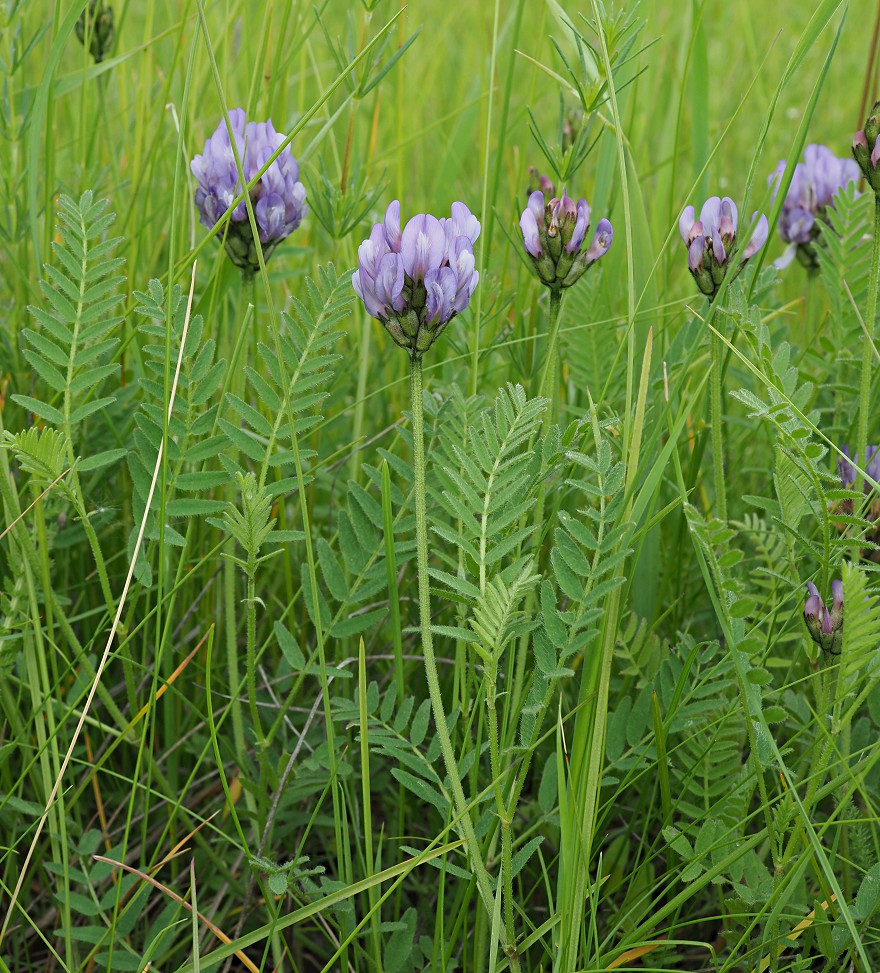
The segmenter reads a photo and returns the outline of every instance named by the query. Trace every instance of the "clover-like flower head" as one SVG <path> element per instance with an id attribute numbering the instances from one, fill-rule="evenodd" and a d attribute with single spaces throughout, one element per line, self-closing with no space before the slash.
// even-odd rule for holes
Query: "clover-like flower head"
<path id="1" fill-rule="evenodd" d="M 730 274 L 732 280 L 741 272 L 747 262 L 766 242 L 769 230 L 767 218 L 762 213 L 748 242 L 740 255 L 737 237 L 738 209 L 731 198 L 712 196 L 704 203 L 698 220 L 695 216 L 695 208 L 690 205 L 685 208 L 679 220 L 679 231 L 688 250 L 688 264 L 690 272 L 702 293 L 713 299 L 726 276 Z M 759 214 L 753 213 L 753 222 Z"/>
<path id="2" fill-rule="evenodd" d="M 827 222 L 827 210 L 833 206 L 833 199 L 840 188 L 859 179 L 859 167 L 853 159 L 838 158 L 827 146 L 812 144 L 805 148 L 804 162 L 797 164 L 781 211 L 778 225 L 781 238 L 789 244 L 782 257 L 775 262 L 776 267 L 786 267 L 795 257 L 809 269 L 818 269 L 818 257 L 815 245 L 820 233 L 819 221 Z M 768 178 L 768 184 L 775 186 L 774 196 L 785 170 L 785 161 L 780 161 L 773 173 Z"/>
<path id="3" fill-rule="evenodd" d="M 440 335 L 450 320 L 467 307 L 479 279 L 472 247 L 482 229 L 479 222 L 463 202 L 452 203 L 450 218 L 439 218 L 422 213 L 411 218 L 401 231 L 400 204 L 396 199 L 388 206 L 383 222 L 374 224 L 370 235 L 358 248 L 358 270 L 353 274 L 352 285 L 370 315 L 380 320 L 395 342 L 409 351 L 413 358 L 420 357 Z"/>
<path id="4" fill-rule="evenodd" d="M 268 258 L 275 247 L 298 227 L 307 212 L 305 188 L 299 180 L 299 166 L 287 145 L 249 191 L 264 259 Z M 243 185 L 239 175 L 226 122 L 222 120 L 205 145 L 203 152 L 192 159 L 191 170 L 197 181 L 195 199 L 203 226 L 213 228 L 241 192 Z M 238 108 L 229 112 L 229 119 L 246 184 L 252 180 L 284 141 L 285 136 L 276 131 L 271 121 L 247 122 L 244 109 Z M 245 204 L 243 199 L 232 211 L 228 228 L 221 228 L 217 233 L 225 242 L 227 252 L 233 262 L 247 273 L 254 273 L 260 266 Z"/>
<path id="5" fill-rule="evenodd" d="M 546 177 L 541 177 L 542 190 L 532 191 L 520 221 L 524 246 L 532 268 L 542 283 L 555 290 L 571 286 L 599 259 L 609 250 L 613 239 L 613 227 L 605 217 L 598 224 L 590 246 L 583 250 L 583 244 L 590 227 L 590 207 L 583 197 L 576 204 L 564 191 L 561 197 L 552 196 L 547 202 L 544 194 L 553 194 L 553 186 Z"/>

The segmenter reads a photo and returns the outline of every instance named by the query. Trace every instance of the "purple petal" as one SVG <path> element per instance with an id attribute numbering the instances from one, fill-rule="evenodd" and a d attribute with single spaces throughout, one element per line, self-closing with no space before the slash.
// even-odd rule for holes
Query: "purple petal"
<path id="1" fill-rule="evenodd" d="M 527 208 L 522 214 L 520 221 L 520 226 L 523 234 L 525 250 L 532 256 L 537 259 L 542 256 L 543 250 L 541 246 L 538 228 L 534 213 L 531 208 Z"/>
<path id="2" fill-rule="evenodd" d="M 406 273 L 414 280 L 424 280 L 429 271 L 439 269 L 444 260 L 446 252 L 446 237 L 442 224 L 434 217 L 427 214 L 420 214 L 410 219 L 403 231 L 401 239 L 401 252 Z"/>
<path id="3" fill-rule="evenodd" d="M 398 200 L 394 200 L 388 205 L 384 219 L 384 232 L 388 248 L 395 253 L 399 253 L 401 244 L 400 211 L 400 204 Z"/>
<path id="4" fill-rule="evenodd" d="M 701 235 L 694 238 L 691 242 L 688 248 L 688 265 L 691 272 L 696 273 L 703 269 L 703 259 L 706 241 L 706 237 Z"/>
<path id="5" fill-rule="evenodd" d="M 766 215 L 761 214 L 755 229 L 743 253 L 743 260 L 748 260 L 765 245 L 769 232 L 769 225 Z M 758 215 L 757 212 L 752 214 L 752 221 Z"/>
<path id="6" fill-rule="evenodd" d="M 373 281 L 363 276 L 359 270 L 354 273 L 352 279 L 352 284 L 355 291 L 362 300 L 369 315 L 380 320 L 388 311 L 379 300 L 375 292 Z"/>
<path id="7" fill-rule="evenodd" d="M 582 243 L 590 223 L 590 208 L 585 199 L 580 199 L 577 204 L 577 217 L 574 229 L 570 240 L 565 249 L 567 253 L 573 253 L 580 249 Z"/>
<path id="8" fill-rule="evenodd" d="M 537 223 L 543 226 L 546 211 L 545 204 L 545 198 L 543 192 L 536 191 L 529 195 L 528 208 L 533 214 Z"/>
<path id="9" fill-rule="evenodd" d="M 798 243 L 791 242 L 785 249 L 782 255 L 773 262 L 773 266 L 778 269 L 783 269 L 789 266 L 793 261 L 797 255 Z"/>
<path id="10" fill-rule="evenodd" d="M 383 224 L 378 223 L 373 226 L 369 238 L 362 242 L 358 250 L 359 268 L 374 281 L 378 273 L 381 259 L 388 251 Z"/>
<path id="11" fill-rule="evenodd" d="M 728 197 L 724 197 L 721 202 L 720 215 L 718 226 L 721 228 L 722 223 L 731 223 L 733 228 L 733 234 L 735 234 L 738 224 L 738 211 L 736 205 L 732 199 Z"/>
<path id="12" fill-rule="evenodd" d="M 568 217 L 576 217 L 577 211 L 577 207 L 574 201 L 568 196 L 565 190 L 557 208 L 557 214 L 560 221 Z"/>
<path id="13" fill-rule="evenodd" d="M 706 236 L 715 236 L 720 221 L 721 213 L 721 198 L 714 196 L 708 199 L 704 204 L 701 210 L 700 219 L 704 228 L 704 232 Z"/>
<path id="14" fill-rule="evenodd" d="M 809 243 L 812 238 L 812 231 L 815 221 L 813 213 L 804 209 L 797 208 L 783 212 L 780 221 L 780 232 L 784 240 L 797 243 Z"/>
<path id="15" fill-rule="evenodd" d="M 872 166 L 876 168 L 880 159 L 880 134 L 878 134 L 874 147 L 871 153 L 870 160 Z"/>
<path id="16" fill-rule="evenodd" d="M 426 290 L 426 323 L 432 326 L 445 323 L 452 317 L 457 285 L 456 274 L 449 266 L 438 269 L 432 269 L 426 274 L 424 282 Z"/>
<path id="17" fill-rule="evenodd" d="M 689 245 L 691 241 L 691 231 L 695 222 L 695 208 L 691 205 L 686 206 L 679 219 L 679 230 L 684 242 Z"/>
<path id="18" fill-rule="evenodd" d="M 381 260 L 375 282 L 375 291 L 378 301 L 387 306 L 391 306 L 395 311 L 400 312 L 404 311 L 405 303 L 402 294 L 404 283 L 404 272 L 402 259 L 399 254 L 392 252 L 385 254 Z"/>
<path id="19" fill-rule="evenodd" d="M 866 136 L 863 130 L 859 130 L 854 134 L 852 145 L 853 150 L 860 149 L 866 150 L 869 148 Z"/>
<path id="20" fill-rule="evenodd" d="M 481 229 L 481 224 L 464 203 L 457 201 L 452 204 L 451 209 L 451 218 L 458 235 L 465 236 L 473 244 L 479 236 Z"/>
<path id="21" fill-rule="evenodd" d="M 475 260 L 472 246 L 466 237 L 461 236 L 456 239 L 454 252 L 450 256 L 451 266 L 456 275 L 456 291 L 453 306 L 454 313 L 461 313 L 467 306 L 479 279 L 479 275 L 475 270 Z"/>
<path id="22" fill-rule="evenodd" d="M 834 579 L 831 583 L 831 588 L 833 603 L 833 611 L 838 612 L 843 608 L 844 596 L 844 590 L 842 581 L 839 579 Z"/>
<path id="23" fill-rule="evenodd" d="M 613 227 L 609 220 L 602 218 L 598 224 L 591 245 L 588 250 L 585 266 L 588 266 L 603 256 L 609 249 L 613 240 Z"/>

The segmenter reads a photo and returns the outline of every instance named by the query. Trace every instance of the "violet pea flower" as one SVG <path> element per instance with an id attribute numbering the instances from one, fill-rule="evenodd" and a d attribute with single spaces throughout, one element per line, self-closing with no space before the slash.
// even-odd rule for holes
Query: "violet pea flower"
<path id="1" fill-rule="evenodd" d="M 277 245 L 298 227 L 307 212 L 305 188 L 299 180 L 299 166 L 287 145 L 250 190 L 261 250 L 266 261 Z M 190 167 L 197 181 L 195 200 L 203 226 L 213 228 L 241 192 L 243 184 L 239 175 L 226 122 L 222 121 L 207 141 L 202 154 L 195 155 Z M 284 141 L 285 136 L 277 132 L 271 122 L 247 122 L 244 110 L 239 108 L 229 111 L 229 119 L 245 182 L 251 181 Z M 228 226 L 217 231 L 232 262 L 247 274 L 253 274 L 260 266 L 244 199 L 232 211 Z"/>
<path id="2" fill-rule="evenodd" d="M 520 219 L 524 247 L 532 268 L 542 283 L 554 290 L 570 287 L 599 259 L 609 250 L 613 239 L 613 227 L 607 219 L 600 220 L 590 246 L 584 250 L 583 245 L 590 226 L 590 208 L 586 200 L 581 197 L 576 204 L 564 191 L 561 198 L 553 196 L 545 202 L 545 194 L 553 194 L 553 184 L 545 177 L 540 177 L 542 189 L 530 193 L 527 206 Z"/>
<path id="3" fill-rule="evenodd" d="M 728 197 L 720 198 L 714 195 L 705 202 L 697 220 L 694 207 L 689 204 L 684 210 L 679 220 L 679 231 L 688 251 L 688 264 L 689 270 L 701 292 L 713 300 L 722 282 L 729 274 L 731 281 L 739 275 L 747 262 L 766 242 L 769 231 L 769 224 L 764 213 L 758 218 L 752 235 L 740 254 L 737 236 L 738 212 L 735 202 Z M 759 214 L 752 214 L 753 222 Z"/>
<path id="4" fill-rule="evenodd" d="M 370 315 L 380 321 L 396 343 L 409 351 L 413 360 L 420 359 L 454 317 L 466 309 L 479 279 L 472 247 L 481 230 L 479 222 L 463 202 L 453 202 L 450 217 L 439 219 L 429 214 L 420 214 L 411 218 L 401 230 L 400 203 L 395 199 L 387 208 L 383 222 L 374 224 L 369 237 L 361 245 L 358 252 L 358 268 L 352 276 L 352 285 Z"/>
<path id="5" fill-rule="evenodd" d="M 838 158 L 826 145 L 812 144 L 806 147 L 803 162 L 796 165 L 780 215 L 778 226 L 781 238 L 789 244 L 783 255 L 773 264 L 782 269 L 796 257 L 808 270 L 815 271 L 819 265 L 817 247 L 820 237 L 820 221 L 828 223 L 827 211 L 833 207 L 833 199 L 839 189 L 859 179 L 859 167 L 853 159 Z M 785 161 L 780 161 L 773 173 L 768 178 L 768 185 L 774 186 L 774 197 L 785 171 Z"/>

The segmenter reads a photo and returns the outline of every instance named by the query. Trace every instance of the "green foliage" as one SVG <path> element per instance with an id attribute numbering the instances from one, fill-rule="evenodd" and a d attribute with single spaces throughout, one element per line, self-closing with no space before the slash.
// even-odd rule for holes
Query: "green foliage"
<path id="1" fill-rule="evenodd" d="M 244 457 L 260 465 L 259 483 L 266 483 L 270 468 L 275 476 L 269 486 L 271 496 L 291 491 L 296 485 L 293 435 L 300 436 L 315 428 L 323 418 L 316 412 L 329 393 L 328 387 L 333 377 L 333 367 L 340 357 L 332 350 L 344 333 L 336 327 L 347 315 L 351 300 L 348 280 L 339 278 L 330 263 L 326 268 L 319 268 L 317 282 L 307 277 L 305 284 L 307 303 L 296 297 L 291 298 L 290 311 L 283 314 L 284 327 L 278 337 L 279 359 L 275 348 L 263 343 L 258 344 L 259 362 L 245 369 L 248 384 L 257 404 L 253 405 L 231 392 L 226 395 L 227 404 L 240 420 L 239 425 L 221 417 L 219 426 Z M 306 468 L 304 484 L 310 483 L 313 475 L 306 469 L 315 456 L 314 450 L 300 449 L 300 459 Z M 273 417 L 268 419 L 260 409 L 261 404 Z"/>
<path id="2" fill-rule="evenodd" d="M 52 244 L 57 266 L 46 263 L 40 288 L 46 307 L 32 306 L 28 309 L 37 324 L 37 330 L 23 329 L 24 356 L 46 388 L 41 397 L 17 394 L 12 397 L 39 419 L 59 427 L 69 439 L 68 454 L 72 463 L 75 453 L 74 435 L 82 436 L 79 428 L 88 418 L 112 405 L 116 395 L 99 395 L 107 380 L 119 372 L 119 363 L 111 360 L 120 340 L 115 334 L 123 318 L 114 314 L 122 298 L 119 289 L 126 279 L 116 273 L 126 261 L 113 255 L 122 240 L 105 237 L 116 216 L 107 210 L 108 200 L 94 201 L 92 191 L 85 191 L 77 203 L 64 194 L 58 200 L 60 242 Z M 88 458 L 89 469 L 98 469 L 120 458 L 119 450 L 109 450 Z"/>
<path id="3" fill-rule="evenodd" d="M 156 516 L 162 501 L 160 492 L 154 492 L 146 522 L 145 540 L 155 542 L 159 540 L 176 547 L 185 547 L 185 537 L 175 525 L 223 510 L 225 504 L 212 494 L 229 481 L 229 472 L 218 463 L 229 442 L 218 424 L 219 402 L 215 401 L 223 379 L 225 362 L 215 360 L 216 341 L 204 335 L 204 320 L 197 314 L 188 322 L 185 344 L 181 353 L 187 307 L 180 286 L 174 285 L 167 306 L 162 285 L 154 279 L 146 292 L 136 292 L 139 315 L 144 319 L 139 328 L 143 341 L 144 375 L 140 381 L 143 399 L 134 418 L 133 447 L 127 458 L 133 489 L 133 526 L 129 539 L 129 553 L 133 552 L 135 538 L 142 522 L 160 449 L 166 466 L 164 508 L 166 522 L 161 529 Z M 143 546 L 136 565 L 136 578 L 147 587 L 153 583 L 148 556 Z M 167 413 L 175 364 L 180 356 L 181 367 L 171 414 Z"/>

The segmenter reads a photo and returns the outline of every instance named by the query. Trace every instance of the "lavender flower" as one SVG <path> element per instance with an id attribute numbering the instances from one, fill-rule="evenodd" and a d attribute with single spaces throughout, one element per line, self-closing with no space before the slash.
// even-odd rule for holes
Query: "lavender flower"
<path id="1" fill-rule="evenodd" d="M 369 237 L 358 249 L 358 270 L 353 274 L 352 285 L 370 315 L 380 320 L 395 342 L 409 351 L 413 360 L 418 360 L 442 332 L 450 320 L 466 308 L 478 282 L 473 247 L 482 227 L 463 202 L 452 203 L 450 218 L 439 219 L 425 213 L 412 217 L 401 232 L 400 203 L 395 200 L 388 206 L 383 223 L 375 223 Z"/>
<path id="2" fill-rule="evenodd" d="M 747 262 L 766 242 L 769 230 L 767 218 L 761 213 L 754 231 L 739 260 L 737 238 L 738 212 L 735 203 L 728 197 L 720 198 L 716 196 L 709 198 L 702 207 L 699 220 L 695 219 L 695 208 L 690 205 L 685 208 L 679 221 L 680 233 L 688 249 L 688 259 L 689 269 L 701 292 L 713 300 L 722 282 L 729 273 L 733 280 L 742 270 Z M 759 215 L 755 213 L 751 216 L 753 221 Z"/>
<path id="3" fill-rule="evenodd" d="M 267 259 L 278 243 L 295 230 L 307 212 L 305 188 L 299 180 L 299 166 L 287 146 L 250 191 L 263 256 Z M 243 184 L 239 177 L 226 123 L 222 121 L 207 141 L 203 153 L 192 160 L 191 169 L 198 182 L 195 199 L 203 226 L 213 228 L 242 190 Z M 245 110 L 238 108 L 229 112 L 229 118 L 245 181 L 250 182 L 286 138 L 274 129 L 272 122 L 246 122 Z M 260 267 L 244 199 L 232 211 L 229 224 L 218 232 L 233 263 L 247 273 L 253 273 Z"/>
<path id="4" fill-rule="evenodd" d="M 787 266 L 795 257 L 810 270 L 818 269 L 818 257 L 816 243 L 820 235 L 819 221 L 828 222 L 827 211 L 833 204 L 833 198 L 840 188 L 859 179 L 859 167 L 853 160 L 836 157 L 830 149 L 823 145 L 811 144 L 805 150 L 803 163 L 797 163 L 780 215 L 779 226 L 780 235 L 789 245 L 783 255 L 774 265 L 780 268 Z M 780 184 L 785 168 L 785 161 L 780 161 L 773 173 L 768 177 L 768 185 L 775 185 L 774 196 Z"/>
<path id="5" fill-rule="evenodd" d="M 520 219 L 524 245 L 532 266 L 542 283 L 554 290 L 571 286 L 585 273 L 587 269 L 607 252 L 613 240 L 613 227 L 607 219 L 600 220 L 591 244 L 586 251 L 582 246 L 590 226 L 590 208 L 585 199 L 580 198 L 576 204 L 564 191 L 561 199 L 555 196 L 545 203 L 545 192 L 553 193 L 553 186 L 546 177 L 541 177 L 542 190 L 536 190 L 530 194 L 528 204 Z"/>
<path id="6" fill-rule="evenodd" d="M 852 149 L 854 157 L 867 181 L 876 194 L 880 191 L 880 100 L 874 104 L 871 114 L 866 121 L 863 130 L 859 130 L 853 138 Z"/>
<path id="7" fill-rule="evenodd" d="M 827 609 L 815 585 L 811 582 L 807 583 L 808 594 L 804 609 L 804 618 L 811 638 L 824 652 L 839 656 L 842 650 L 844 593 L 842 581 L 833 579 L 831 586 L 833 602 L 831 612 Z"/>
<path id="8" fill-rule="evenodd" d="M 838 471 L 843 488 L 851 488 L 858 478 L 857 467 L 859 465 L 858 452 L 852 457 L 848 446 L 844 444 L 841 448 L 842 456 L 838 458 Z M 866 449 L 867 465 L 863 468 L 869 477 L 875 481 L 880 482 L 880 453 L 877 446 L 868 445 Z M 864 484 L 864 492 L 869 493 L 873 488 L 867 480 Z"/>

